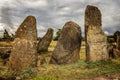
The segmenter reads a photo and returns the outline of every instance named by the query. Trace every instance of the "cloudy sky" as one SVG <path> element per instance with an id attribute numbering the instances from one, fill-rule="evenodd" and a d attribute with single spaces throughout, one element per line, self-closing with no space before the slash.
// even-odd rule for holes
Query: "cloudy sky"
<path id="1" fill-rule="evenodd" d="M 4 29 L 7 29 L 10 33 L 14 33 L 17 29 L 21 23 L 22 23 L 26 16 L 31 15 L 35 16 L 37 20 L 37 22 L 38 36 L 42 37 L 50 26 L 52 28 L 56 31 L 58 29 L 62 28 L 64 24 L 68 21 L 73 21 L 80 25 L 82 29 L 82 32 L 84 32 L 84 15 L 85 9 L 87 5 L 92 5 L 96 6 L 101 10 L 102 16 L 102 22 L 103 28 L 106 34 L 111 34 L 115 32 L 116 30 L 120 30 L 120 0 L 0 0 L 0 33 L 2 33 Z"/>

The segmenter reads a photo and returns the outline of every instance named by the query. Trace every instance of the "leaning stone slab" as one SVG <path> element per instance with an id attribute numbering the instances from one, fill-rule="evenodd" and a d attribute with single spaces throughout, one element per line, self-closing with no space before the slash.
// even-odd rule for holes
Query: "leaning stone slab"
<path id="1" fill-rule="evenodd" d="M 80 57 L 79 58 L 79 53 L 81 45 L 81 30 L 79 25 L 71 21 L 70 21 L 66 23 L 63 28 L 59 39 L 55 48 L 51 57 L 50 63 L 53 64 L 63 64 L 72 63 L 78 61 Z"/>
<path id="2" fill-rule="evenodd" d="M 47 32 L 44 36 L 38 43 L 37 49 L 38 53 L 44 51 L 48 51 L 48 48 L 52 40 L 53 36 L 53 29 L 51 28 L 49 28 Z"/>

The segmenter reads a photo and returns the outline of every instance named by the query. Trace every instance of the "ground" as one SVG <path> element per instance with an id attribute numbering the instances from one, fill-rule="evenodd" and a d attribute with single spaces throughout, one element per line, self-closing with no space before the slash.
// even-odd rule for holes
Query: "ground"
<path id="1" fill-rule="evenodd" d="M 57 42 L 56 41 L 52 41 L 51 45 L 50 43 L 49 51 L 47 52 L 43 52 L 39 53 L 38 59 L 39 57 L 38 66 L 38 67 L 34 69 L 32 68 L 27 68 L 21 73 L 20 73 L 18 77 L 22 78 L 26 79 L 24 78 L 29 78 L 29 80 L 112 80 L 114 79 L 119 80 L 120 78 L 120 58 L 114 59 L 110 59 L 106 61 L 88 62 L 90 63 L 86 62 L 85 61 L 85 43 L 83 40 L 82 45 L 80 52 L 80 60 L 78 62 L 70 64 L 62 65 L 57 65 L 49 64 L 50 57 L 55 46 Z M 4 77 L 12 75 L 11 74 L 11 72 L 7 72 L 7 66 L 3 66 L 2 64 L 3 60 L 1 58 L 0 60 L 0 77 Z M 33 76 L 32 73 L 36 72 L 34 73 L 36 73 L 33 78 Z"/>

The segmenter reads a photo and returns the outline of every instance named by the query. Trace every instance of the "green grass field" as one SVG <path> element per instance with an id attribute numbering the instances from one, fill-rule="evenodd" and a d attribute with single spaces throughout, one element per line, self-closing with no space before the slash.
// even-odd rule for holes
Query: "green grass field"
<path id="1" fill-rule="evenodd" d="M 40 59 L 43 58 L 41 59 L 45 59 L 45 62 L 42 64 L 41 65 L 38 61 L 38 67 L 34 69 L 32 68 L 28 68 L 24 70 L 23 71 L 23 72 L 19 74 L 20 77 L 24 79 L 26 78 L 30 78 L 27 80 L 54 80 L 75 79 L 89 78 L 93 78 L 99 76 L 107 74 L 115 73 L 119 73 L 120 71 L 120 58 L 116 59 L 111 59 L 107 61 L 102 61 L 92 62 L 88 62 L 90 63 L 85 62 L 85 48 L 81 48 L 80 53 L 80 60 L 78 62 L 70 64 L 62 65 L 57 65 L 49 64 L 50 56 L 52 54 L 52 50 L 53 50 L 57 42 L 56 41 L 52 41 L 52 43 L 51 43 L 49 48 L 51 49 L 47 52 L 43 52 L 42 54 L 39 54 Z M 0 76 L 9 76 L 12 74 L 9 72 L 7 72 L 7 67 L 5 66 L 0 66 Z M 85 42 L 82 42 L 82 46 L 85 46 Z M 35 73 L 34 77 L 30 74 Z M 0 61 L 2 61 L 1 59 Z M 42 60 L 40 60 L 38 60 L 40 61 Z"/>
<path id="2" fill-rule="evenodd" d="M 60 65 L 54 65 L 47 63 L 39 66 L 39 68 L 38 75 L 34 78 L 30 79 L 33 80 L 62 80 L 66 78 L 68 79 L 72 78 L 73 79 L 75 78 L 76 79 L 80 78 L 78 79 L 85 78 L 92 78 L 98 76 L 107 74 L 116 73 L 120 72 L 120 61 L 119 57 L 118 59 L 113 59 L 106 61 L 91 62 L 87 63 L 85 61 L 85 48 L 81 48 L 80 53 L 80 60 L 77 62 L 72 64 Z M 54 48 L 57 42 L 56 41 L 52 41 L 51 45 L 50 43 L 50 48 Z M 42 55 L 45 55 L 50 54 L 53 52 L 51 51 L 45 54 Z M 82 42 L 82 46 L 85 46 L 85 42 Z"/>

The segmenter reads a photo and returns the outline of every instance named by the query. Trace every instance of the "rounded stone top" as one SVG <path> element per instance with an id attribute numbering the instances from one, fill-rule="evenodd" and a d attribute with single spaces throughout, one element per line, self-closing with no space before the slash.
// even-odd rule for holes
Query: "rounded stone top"
<path id="1" fill-rule="evenodd" d="M 69 26 L 76 27 L 78 29 L 80 29 L 80 26 L 76 23 L 72 21 L 69 21 L 65 23 L 64 28 L 67 27 L 71 27 Z"/>
<path id="2" fill-rule="evenodd" d="M 93 9 L 96 10 L 94 9 L 98 10 L 99 9 L 95 6 L 89 5 L 87 5 L 87 9 Z"/>
<path id="3" fill-rule="evenodd" d="M 97 7 L 89 5 L 86 7 L 85 14 L 85 23 L 89 25 L 97 26 L 101 26 L 102 25 L 101 21 L 102 23 L 101 18 L 101 12 L 100 11 Z"/>
<path id="4" fill-rule="evenodd" d="M 48 28 L 48 31 L 53 31 L 53 29 L 52 28 Z"/>
<path id="5" fill-rule="evenodd" d="M 15 37 L 15 38 L 19 38 L 31 40 L 37 40 L 37 33 L 36 22 L 36 18 L 33 16 L 27 16 L 20 26 L 19 27 L 16 32 Z"/>

